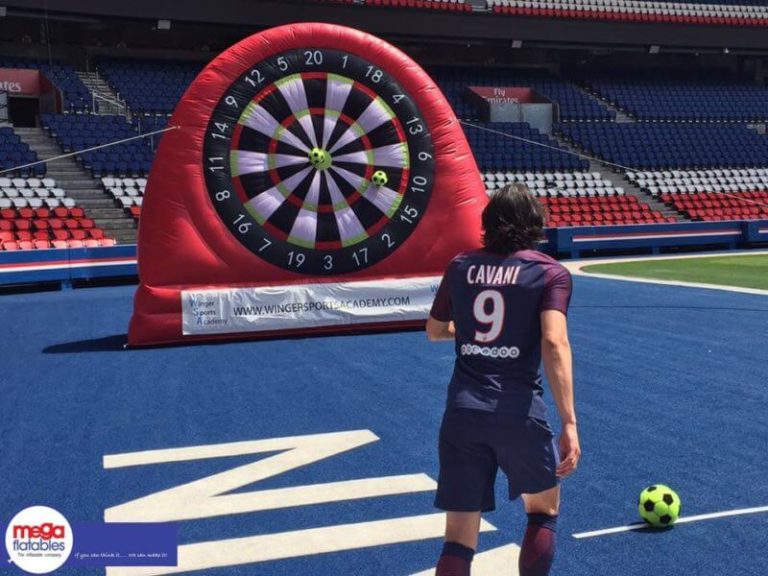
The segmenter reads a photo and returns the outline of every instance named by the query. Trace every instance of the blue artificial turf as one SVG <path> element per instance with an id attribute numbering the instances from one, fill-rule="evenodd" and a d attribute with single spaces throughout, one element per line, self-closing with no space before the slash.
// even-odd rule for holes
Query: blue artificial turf
<path id="1" fill-rule="evenodd" d="M 436 437 L 453 356 L 451 344 L 430 344 L 418 332 L 249 342 L 125 351 L 121 347 L 131 310 L 133 287 L 1 296 L 2 328 L 0 332 L 2 404 L 0 409 L 1 473 L 5 481 L 0 496 L 0 525 L 28 504 L 50 504 L 72 521 L 99 521 L 108 507 L 264 457 L 243 456 L 110 470 L 102 469 L 102 457 L 107 454 L 358 429 L 372 430 L 380 441 L 245 488 L 250 490 L 421 472 L 437 478 Z M 635 500 L 644 486 L 662 481 L 676 489 L 683 500 L 683 515 L 768 505 L 768 466 L 765 459 L 768 395 L 768 298 L 718 291 L 577 278 L 570 322 L 575 358 L 576 390 L 584 456 L 576 476 L 566 481 L 554 576 L 669 574 L 712 576 L 765 574 L 764 550 L 768 547 L 768 514 L 684 524 L 664 533 L 629 533 L 577 541 L 572 533 L 636 522 Z M 186 543 L 431 513 L 433 493 L 419 493 L 180 522 L 181 543 Z M 425 541 L 207 571 L 217 575 L 404 575 L 434 566 L 439 540 Z M 524 519 L 519 503 L 504 504 L 504 483 L 497 483 L 498 510 L 486 517 L 500 530 L 481 536 L 481 551 L 520 540 Z"/>

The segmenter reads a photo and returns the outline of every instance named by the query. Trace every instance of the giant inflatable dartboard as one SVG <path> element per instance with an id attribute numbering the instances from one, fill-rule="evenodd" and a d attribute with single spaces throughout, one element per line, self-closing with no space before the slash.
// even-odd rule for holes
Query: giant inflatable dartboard
<path id="1" fill-rule="evenodd" d="M 389 74 L 363 58 L 344 51 L 297 48 L 258 62 L 228 88 L 211 117 L 205 140 L 206 183 L 213 205 L 232 233 L 254 254 L 277 266 L 309 274 L 340 274 L 366 268 L 387 257 L 408 238 L 427 208 L 434 179 L 434 147 L 422 114 L 409 94 Z M 375 185 L 373 177 L 377 172 L 384 183 Z"/>
<path id="2" fill-rule="evenodd" d="M 211 338 L 255 336 L 296 331 L 330 330 L 381 325 L 409 325 L 423 321 L 435 284 L 448 261 L 458 252 L 478 245 L 480 213 L 486 196 L 467 142 L 447 102 L 429 77 L 406 55 L 379 39 L 349 28 L 322 24 L 297 24 L 269 30 L 248 38 L 220 55 L 199 75 L 180 102 L 169 124 L 180 128 L 164 135 L 147 186 L 139 233 L 139 285 L 128 341 L 137 345 Z"/>

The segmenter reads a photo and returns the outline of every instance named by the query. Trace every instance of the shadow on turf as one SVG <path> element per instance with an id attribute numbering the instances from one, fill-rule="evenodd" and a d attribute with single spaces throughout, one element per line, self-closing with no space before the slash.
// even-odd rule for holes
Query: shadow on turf
<path id="1" fill-rule="evenodd" d="M 648 534 L 652 535 L 669 532 L 675 528 L 673 524 L 673 526 L 659 527 L 646 526 L 641 528 L 638 528 L 632 531 L 638 534 Z"/>
<path id="2" fill-rule="evenodd" d="M 126 334 L 120 334 L 99 338 L 65 343 L 49 346 L 43 349 L 43 354 L 61 354 L 91 352 L 111 352 L 123 350 L 124 346 L 128 340 Z"/>
<path id="3" fill-rule="evenodd" d="M 295 340 L 328 337 L 351 337 L 365 335 L 374 335 L 388 333 L 423 331 L 423 327 L 384 327 L 365 329 L 353 329 L 345 326 L 338 332 L 298 334 L 287 334 L 263 336 L 258 334 L 240 335 L 228 335 L 224 338 L 209 340 L 205 339 L 127 347 L 127 335 L 122 334 L 87 340 L 63 343 L 49 346 L 43 349 L 43 354 L 59 354 L 93 352 L 111 352 L 125 350 L 134 351 L 193 346 L 216 346 L 236 343 L 283 340 Z"/>

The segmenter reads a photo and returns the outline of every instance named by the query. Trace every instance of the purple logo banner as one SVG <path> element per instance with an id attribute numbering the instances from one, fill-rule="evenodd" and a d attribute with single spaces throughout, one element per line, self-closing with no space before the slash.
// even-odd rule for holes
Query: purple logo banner
<path id="1" fill-rule="evenodd" d="M 65 566 L 177 566 L 178 528 L 176 523 L 123 523 L 73 522 L 74 546 Z"/>

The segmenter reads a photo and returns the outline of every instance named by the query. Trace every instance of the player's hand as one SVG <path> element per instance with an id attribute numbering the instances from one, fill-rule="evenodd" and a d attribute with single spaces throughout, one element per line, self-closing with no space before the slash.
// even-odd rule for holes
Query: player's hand
<path id="1" fill-rule="evenodd" d="M 576 470 L 581 453 L 577 429 L 575 424 L 567 424 L 563 426 L 559 441 L 559 445 L 561 458 L 561 462 L 556 471 L 556 475 L 561 478 L 569 475 Z"/>

